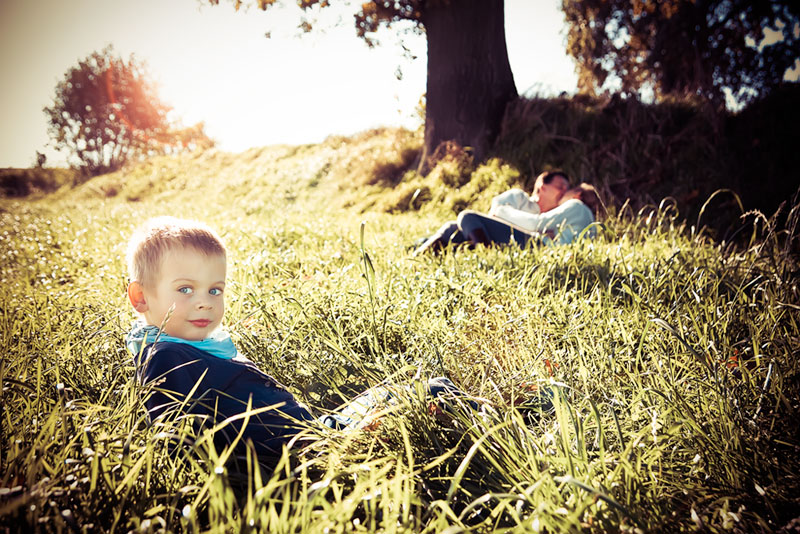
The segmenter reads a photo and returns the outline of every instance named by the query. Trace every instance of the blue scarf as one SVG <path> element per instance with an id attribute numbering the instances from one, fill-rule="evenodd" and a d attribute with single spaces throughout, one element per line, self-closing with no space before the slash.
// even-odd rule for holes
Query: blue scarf
<path id="1" fill-rule="evenodd" d="M 171 336 L 159 331 L 159 327 L 148 325 L 141 321 L 136 321 L 132 326 L 131 330 L 126 337 L 126 345 L 133 355 L 137 356 L 141 351 L 143 346 L 157 342 L 170 342 L 187 344 L 221 359 L 234 359 L 237 355 L 237 350 L 228 333 L 220 329 L 215 330 L 210 336 L 200 341 L 191 341 Z"/>

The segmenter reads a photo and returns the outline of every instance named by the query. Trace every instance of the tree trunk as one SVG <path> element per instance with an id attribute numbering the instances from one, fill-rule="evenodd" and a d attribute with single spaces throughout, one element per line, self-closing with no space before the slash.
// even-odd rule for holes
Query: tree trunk
<path id="1" fill-rule="evenodd" d="M 482 161 L 498 133 L 506 106 L 512 100 L 518 96 L 508 58 L 505 35 L 503 0 L 429 0 L 421 19 L 426 31 L 428 50 L 425 137 L 420 164 L 421 172 L 427 172 L 427 162 L 440 143 L 451 140 L 471 150 L 476 161 Z"/>

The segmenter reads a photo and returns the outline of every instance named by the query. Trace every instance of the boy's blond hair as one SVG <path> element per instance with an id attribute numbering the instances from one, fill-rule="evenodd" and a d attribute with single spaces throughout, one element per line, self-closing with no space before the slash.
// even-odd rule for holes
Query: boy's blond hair
<path id="1" fill-rule="evenodd" d="M 186 220 L 168 216 L 163 216 L 150 219 L 134 233 L 128 245 L 127 257 L 130 277 L 131 281 L 137 281 L 144 285 L 150 285 L 156 282 L 164 253 L 177 248 L 191 248 L 208 256 L 217 255 L 226 256 L 226 249 L 220 237 L 208 226 L 198 221 Z"/>

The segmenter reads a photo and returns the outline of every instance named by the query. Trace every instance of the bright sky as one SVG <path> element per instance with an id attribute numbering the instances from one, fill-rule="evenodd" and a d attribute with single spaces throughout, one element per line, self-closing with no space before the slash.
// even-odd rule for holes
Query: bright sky
<path id="1" fill-rule="evenodd" d="M 355 35 L 351 15 L 324 9 L 315 30 L 298 38 L 301 13 L 292 0 L 284 1 L 287 7 L 234 12 L 231 0 L 221 0 L 219 7 L 207 6 L 207 0 L 0 0 L 0 167 L 31 167 L 38 149 L 48 156 L 48 165 L 64 164 L 65 157 L 48 148 L 47 126 L 42 108 L 52 103 L 56 84 L 79 60 L 111 43 L 125 59 L 132 53 L 146 62 L 163 101 L 172 106 L 186 126 L 204 120 L 207 132 L 222 150 L 237 152 L 258 145 L 317 143 L 333 133 L 347 135 L 378 126 L 400 125 L 415 128 L 418 124 L 415 108 L 425 90 L 426 58 L 424 37 L 408 35 L 405 42 L 419 58 L 412 60 L 404 59 L 394 31 L 380 33 L 382 46 L 371 49 Z M 564 52 L 565 29 L 559 0 L 506 0 L 506 33 L 511 65 L 519 93 L 537 91 L 547 94 L 576 91 L 576 78 L 572 61 Z M 339 16 L 344 21 L 338 28 L 331 25 Z M 399 66 L 403 72 L 402 81 L 394 75 Z"/>

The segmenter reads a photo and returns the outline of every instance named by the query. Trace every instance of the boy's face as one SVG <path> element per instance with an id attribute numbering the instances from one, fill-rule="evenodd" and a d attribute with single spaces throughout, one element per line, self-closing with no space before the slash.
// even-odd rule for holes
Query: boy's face
<path id="1" fill-rule="evenodd" d="M 173 303 L 175 308 L 164 328 L 164 332 L 168 335 L 187 340 L 198 341 L 207 337 L 220 325 L 224 311 L 224 292 L 226 272 L 226 258 L 222 255 L 208 256 L 192 248 L 176 248 L 165 253 L 162 259 L 160 268 L 155 280 L 152 284 L 143 285 L 138 282 L 131 283 L 128 292 L 131 302 L 136 310 L 143 314 L 149 325 L 160 326 Z"/>

